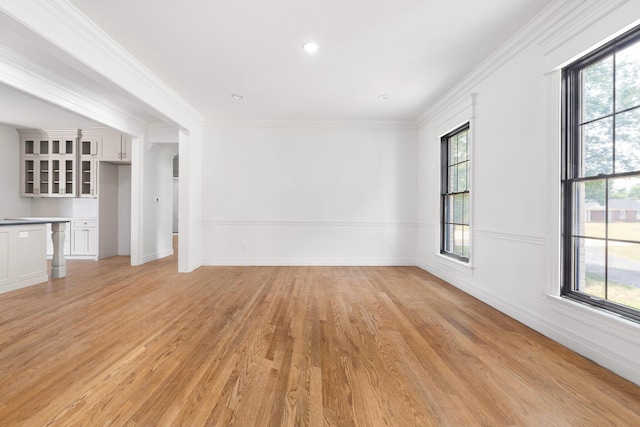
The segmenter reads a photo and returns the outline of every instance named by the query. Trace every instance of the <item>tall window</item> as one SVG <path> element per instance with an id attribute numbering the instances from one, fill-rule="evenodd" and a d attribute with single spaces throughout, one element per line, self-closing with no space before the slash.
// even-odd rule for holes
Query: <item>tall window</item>
<path id="1" fill-rule="evenodd" d="M 441 144 L 442 144 L 441 211 L 441 253 L 465 262 L 469 262 L 470 248 L 470 185 L 469 174 L 470 170 L 469 143 L 469 123 L 442 137 Z"/>
<path id="2" fill-rule="evenodd" d="M 624 35 L 563 69 L 564 94 L 563 121 L 565 131 L 563 149 L 563 294 L 587 303 L 598 306 L 636 320 L 640 319 L 640 182 L 640 28 Z"/>

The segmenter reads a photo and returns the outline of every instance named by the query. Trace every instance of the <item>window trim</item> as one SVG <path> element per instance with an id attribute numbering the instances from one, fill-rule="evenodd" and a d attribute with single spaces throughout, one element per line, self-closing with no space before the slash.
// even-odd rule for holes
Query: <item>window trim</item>
<path id="1" fill-rule="evenodd" d="M 461 125 L 441 136 L 440 141 L 441 158 L 440 165 L 440 177 L 441 181 L 440 190 L 440 241 L 439 254 L 443 256 L 461 263 L 466 266 L 470 266 L 471 256 L 471 188 L 472 184 L 471 180 L 472 176 L 471 171 L 471 146 L 472 142 L 471 131 L 471 121 L 466 121 Z M 445 200 L 447 195 L 455 194 L 449 191 L 449 177 L 448 173 L 450 164 L 449 163 L 448 148 L 449 138 L 465 131 L 467 131 L 467 160 L 468 164 L 467 175 L 467 190 L 461 193 L 469 194 L 469 223 L 465 225 L 469 228 L 469 241 L 468 246 L 469 256 L 465 257 L 455 253 L 445 250 L 446 228 L 446 221 Z"/>
<path id="2" fill-rule="evenodd" d="M 562 69 L 561 96 L 561 227 L 561 275 L 560 292 L 562 296 L 623 317 L 629 320 L 640 322 L 640 310 L 581 292 L 574 290 L 574 277 L 577 266 L 574 262 L 573 251 L 574 202 L 573 185 L 577 182 L 584 182 L 613 179 L 628 176 L 638 176 L 638 171 L 617 173 L 613 169 L 612 173 L 585 177 L 578 176 L 580 158 L 578 153 L 580 142 L 580 71 L 632 45 L 640 42 L 640 27 L 636 27 L 566 66 Z M 605 203 L 605 224 L 609 214 L 607 201 Z M 623 112 L 613 110 L 612 117 Z M 615 160 L 615 135 L 613 154 Z M 615 78 L 615 62 L 614 64 L 614 80 Z"/>

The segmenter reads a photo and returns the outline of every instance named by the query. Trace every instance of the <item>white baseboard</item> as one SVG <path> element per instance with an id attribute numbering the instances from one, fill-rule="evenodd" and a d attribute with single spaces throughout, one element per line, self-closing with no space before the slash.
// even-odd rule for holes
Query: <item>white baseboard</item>
<path id="1" fill-rule="evenodd" d="M 0 286 L 0 294 L 12 291 L 26 287 L 34 285 L 48 282 L 49 279 L 48 274 L 44 274 L 32 278 Z"/>
<path id="2" fill-rule="evenodd" d="M 415 259 L 381 259 L 359 258 L 207 258 L 203 260 L 203 266 L 415 266 Z"/>
<path id="3" fill-rule="evenodd" d="M 146 263 L 160 259 L 174 254 L 174 250 L 173 249 L 169 249 L 164 251 L 163 251 L 152 254 L 145 255 L 142 260 L 142 264 Z"/>

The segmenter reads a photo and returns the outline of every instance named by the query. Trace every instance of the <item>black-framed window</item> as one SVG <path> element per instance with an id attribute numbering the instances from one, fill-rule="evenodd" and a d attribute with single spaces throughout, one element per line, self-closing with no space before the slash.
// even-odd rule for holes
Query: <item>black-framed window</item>
<path id="1" fill-rule="evenodd" d="M 470 157 L 469 122 L 445 135 L 441 139 L 441 253 L 462 261 L 468 262 L 470 254 Z"/>
<path id="2" fill-rule="evenodd" d="M 563 178 L 562 189 L 563 207 L 562 294 L 569 297 L 612 311 L 640 322 L 640 26 L 563 69 Z"/>

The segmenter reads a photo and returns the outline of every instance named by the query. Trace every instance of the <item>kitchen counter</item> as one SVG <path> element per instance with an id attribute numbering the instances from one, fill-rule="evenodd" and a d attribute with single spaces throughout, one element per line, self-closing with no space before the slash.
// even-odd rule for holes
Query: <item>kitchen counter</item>
<path id="1" fill-rule="evenodd" d="M 63 223 L 70 222 L 70 219 L 66 218 L 44 218 L 28 217 L 23 218 L 7 219 L 0 220 L 0 226 L 18 225 L 31 224 Z"/>

